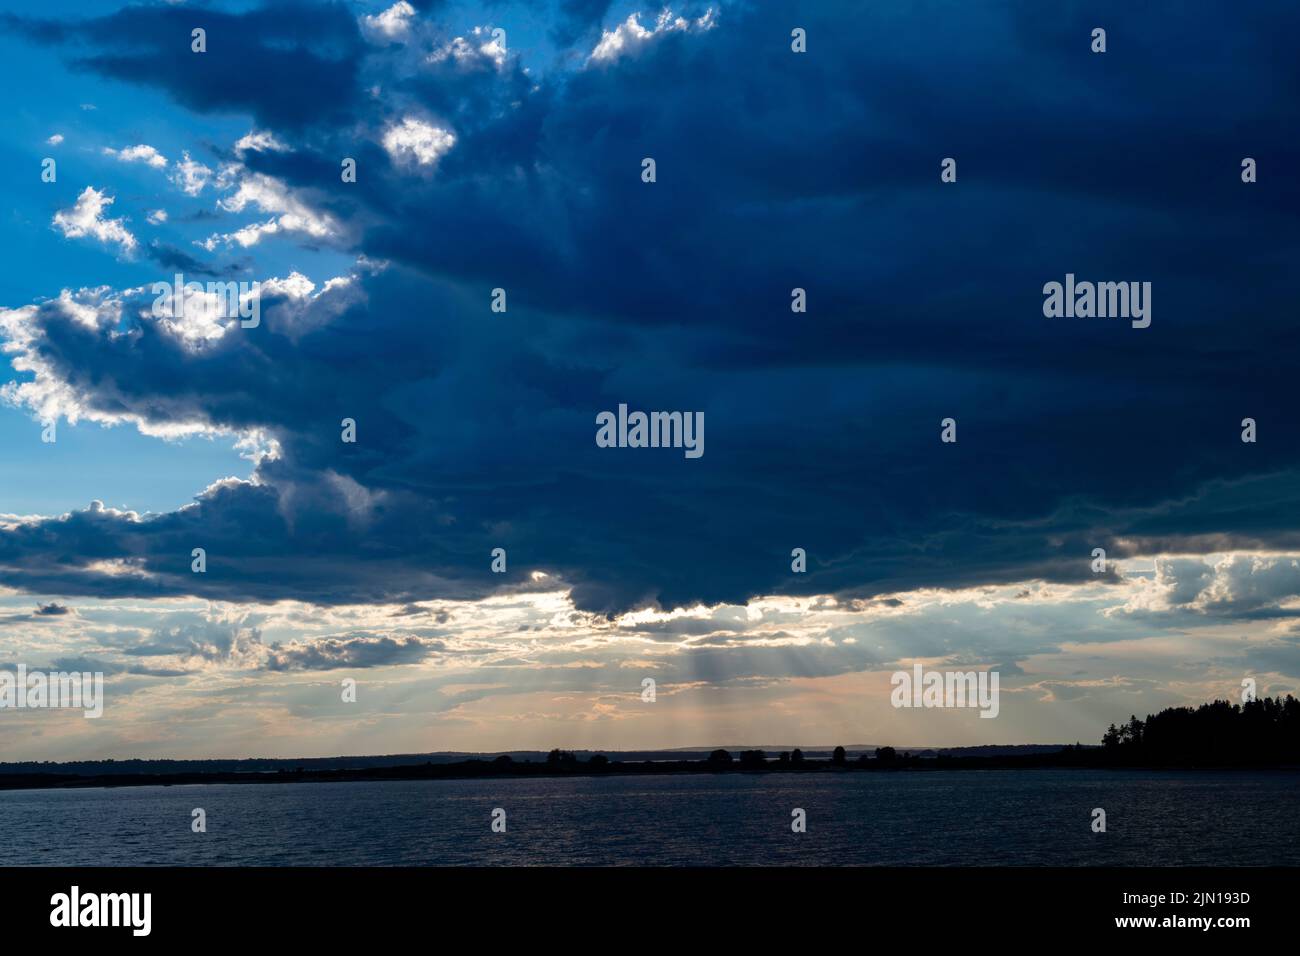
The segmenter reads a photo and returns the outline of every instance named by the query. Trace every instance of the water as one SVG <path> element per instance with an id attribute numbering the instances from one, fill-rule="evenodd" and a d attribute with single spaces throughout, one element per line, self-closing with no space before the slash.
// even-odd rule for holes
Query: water
<path id="1" fill-rule="evenodd" d="M 861 865 L 1300 865 L 1300 774 L 1287 772 L 994 770 L 950 772 L 732 775 L 194 786 L 0 792 L 0 842 L 7 865 Z M 1107 833 L 1094 835 L 1089 826 L 1095 806 L 1107 811 Z M 208 833 L 191 833 L 191 810 L 206 809 Z M 492 809 L 507 810 L 507 833 L 490 832 Z M 791 809 L 807 811 L 807 833 L 791 832 Z"/>

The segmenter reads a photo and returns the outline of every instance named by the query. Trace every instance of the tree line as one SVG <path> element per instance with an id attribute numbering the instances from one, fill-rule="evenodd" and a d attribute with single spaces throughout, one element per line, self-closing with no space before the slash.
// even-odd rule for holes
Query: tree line
<path id="1" fill-rule="evenodd" d="M 1109 762 L 1122 764 L 1201 766 L 1300 764 L 1300 701 L 1288 694 L 1283 697 L 1258 699 L 1239 704 L 1218 700 L 1195 707 L 1170 707 L 1142 721 L 1134 716 L 1120 726 L 1112 724 L 1102 738 L 1102 748 Z"/>

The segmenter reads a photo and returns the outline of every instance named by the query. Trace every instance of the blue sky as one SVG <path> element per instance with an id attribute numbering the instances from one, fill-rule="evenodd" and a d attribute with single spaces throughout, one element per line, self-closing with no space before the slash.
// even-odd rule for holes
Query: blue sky
<path id="1" fill-rule="evenodd" d="M 1270 693 L 1294 690 L 1300 672 L 1295 308 L 1297 68 L 1286 40 L 1300 24 L 1289 6 L 1209 4 L 1195 22 L 1169 6 L 933 3 L 782 6 L 721 0 L 662 8 L 597 1 L 256 3 L 0 4 L 6 269 L 0 277 L 0 333 L 6 342 L 0 462 L 0 662 L 95 667 L 109 674 L 110 707 L 93 728 L 60 713 L 5 717 L 23 756 L 239 755 L 568 746 L 681 746 L 723 741 L 977 743 L 1095 739 L 1113 719 L 1236 692 L 1246 675 Z M 1007 700 L 998 719 L 892 711 L 887 674 L 912 662 L 1000 670 Z M 619 406 L 704 413 L 706 452 L 598 447 L 595 415 Z M 1066 277 L 1151 284 L 1151 323 L 1044 316 L 1043 285 Z M 153 315 L 151 286 L 181 270 L 189 280 L 261 283 L 261 325 L 250 329 L 199 304 L 178 318 Z M 355 706 L 338 700 L 344 676 L 368 688 Z M 645 675 L 663 687 L 652 709 L 639 701 Z M 58 416 L 58 441 L 41 442 L 41 419 Z M 791 573 L 792 548 L 807 549 L 807 573 Z M 207 30 L 207 53 L 190 51 L 192 27 Z M 957 182 L 940 182 L 943 158 L 957 158 Z M 1105 575 L 1091 570 L 1094 547 L 1113 559 Z M 791 51 L 791 28 L 807 30 L 807 53 Z M 509 552 L 505 575 L 489 568 L 494 547 Z M 790 311 L 794 287 L 807 289 L 808 312 Z M 1242 158 L 1257 160 L 1258 182 L 1241 181 Z M 207 572 L 191 572 L 192 548 L 206 548 Z M 938 440 L 946 417 L 957 420 L 958 442 Z M 1107 28 L 1107 52 L 1089 50 L 1096 26 Z M 1258 422 L 1258 441 L 1241 442 L 1243 418 Z M 342 419 L 357 421 L 357 442 L 340 441 Z"/>

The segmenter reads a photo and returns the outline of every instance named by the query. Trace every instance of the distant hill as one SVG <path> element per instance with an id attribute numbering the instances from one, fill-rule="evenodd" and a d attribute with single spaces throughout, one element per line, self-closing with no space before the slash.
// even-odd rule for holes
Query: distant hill
<path id="1" fill-rule="evenodd" d="M 469 760 L 490 760 L 505 755 L 516 761 L 545 762 L 547 751 L 496 751 L 492 752 L 437 752 L 420 754 L 361 755 L 309 758 L 185 759 L 131 759 L 121 760 L 0 762 L 0 774 L 61 773 L 92 776 L 96 775 L 200 773 L 275 773 L 298 770 L 354 770 L 434 764 L 460 763 Z M 748 750 L 762 750 L 773 756 L 800 748 L 809 760 L 829 759 L 834 747 L 762 746 L 734 745 L 658 750 L 612 751 L 569 751 L 584 760 L 597 753 L 622 762 L 705 760 L 711 752 L 723 748 L 736 754 Z M 909 752 L 918 756 L 1005 756 L 1058 752 L 1064 745 L 1033 744 L 946 748 L 896 746 L 898 753 Z M 875 753 L 876 745 L 846 745 L 849 758 Z"/>
<path id="2" fill-rule="evenodd" d="M 907 752 L 922 756 L 996 756 L 1060 752 L 1067 744 L 1049 744 L 988 745 L 959 747 L 939 747 L 892 745 L 897 752 Z M 780 745 L 720 745 L 716 746 L 686 748 L 657 752 L 673 759 L 687 759 L 686 754 L 700 754 L 705 756 L 717 749 L 725 749 L 731 752 L 742 752 L 746 750 L 762 750 L 770 756 L 799 749 L 810 759 L 822 759 L 829 758 L 836 746 Z M 874 744 L 843 745 L 848 756 L 853 757 L 863 753 L 872 754 L 882 745 Z M 615 759 L 613 752 L 605 752 Z"/>

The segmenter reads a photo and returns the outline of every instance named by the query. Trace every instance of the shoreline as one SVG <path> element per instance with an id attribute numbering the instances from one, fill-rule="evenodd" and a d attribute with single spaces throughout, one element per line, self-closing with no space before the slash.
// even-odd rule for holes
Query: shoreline
<path id="1" fill-rule="evenodd" d="M 770 760 L 766 764 L 710 761 L 657 761 L 560 764 L 528 761 L 474 760 L 449 763 L 427 763 L 364 768 L 308 770 L 302 768 L 267 771 L 200 771 L 169 773 L 76 774 L 45 773 L 0 774 L 0 791 L 81 789 L 188 785 L 374 782 L 420 780 L 520 779 L 569 777 L 650 776 L 704 774 L 732 775 L 882 773 L 952 770 L 1027 770 L 1050 769 L 1171 771 L 1257 771 L 1300 772 L 1300 765 L 1277 763 L 1204 764 L 1128 764 L 1053 754 L 1012 757 L 916 757 L 882 761 L 871 759 L 837 764 L 829 760 L 806 760 L 798 764 Z"/>

